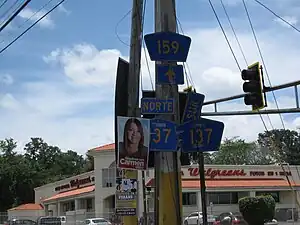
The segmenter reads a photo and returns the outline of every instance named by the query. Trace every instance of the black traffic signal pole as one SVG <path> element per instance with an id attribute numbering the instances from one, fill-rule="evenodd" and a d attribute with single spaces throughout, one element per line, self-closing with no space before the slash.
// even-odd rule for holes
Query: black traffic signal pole
<path id="1" fill-rule="evenodd" d="M 205 175 L 204 160 L 204 156 L 203 152 L 199 152 L 198 155 L 199 177 L 200 175 L 200 189 L 201 197 L 202 213 L 203 225 L 208 225 L 207 216 L 206 192 Z M 198 220 L 197 225 L 200 225 Z"/>
<path id="2" fill-rule="evenodd" d="M 262 81 L 262 86 L 265 102 L 265 106 L 263 107 L 267 107 L 267 100 L 266 91 L 267 87 L 265 85 L 264 78 L 263 74 L 264 76 L 263 72 L 263 68 L 261 64 L 260 68 Z"/>

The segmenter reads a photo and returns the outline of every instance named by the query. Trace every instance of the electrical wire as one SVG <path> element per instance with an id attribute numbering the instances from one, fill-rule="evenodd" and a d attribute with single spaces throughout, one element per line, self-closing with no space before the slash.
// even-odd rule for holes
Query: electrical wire
<path id="1" fill-rule="evenodd" d="M 55 0 L 49 0 L 48 2 L 44 4 L 41 8 L 34 13 L 28 18 L 20 25 L 16 28 L 21 28 L 29 21 L 40 12 L 44 9 L 53 1 Z M 10 37 L 14 34 L 10 32 L 9 31 L 7 36 Z M 5 43 L 5 39 L 2 39 L 0 42 L 1 45 L 4 41 Z"/>
<path id="2" fill-rule="evenodd" d="M 253 0 L 256 2 L 260 5 L 266 9 L 279 19 L 291 27 L 295 30 L 300 33 L 300 29 L 299 29 L 283 18 L 276 13 L 268 7 L 258 0 Z"/>
<path id="3" fill-rule="evenodd" d="M 64 2 L 66 0 L 62 0 L 59 2 L 54 6 L 47 12 L 37 20 L 30 26 L 19 35 L 7 45 L 3 48 L 0 50 L 0 54 L 2 53 L 18 40 L 20 38 L 25 34 L 37 24 L 48 15 Z"/>
<path id="4" fill-rule="evenodd" d="M 244 52 L 240 42 L 234 28 L 229 16 L 229 15 L 226 8 L 224 3 L 223 0 L 220 0 L 222 7 L 229 23 L 232 31 L 234 35 L 236 41 L 238 45 L 240 51 L 242 55 L 246 65 L 247 66 L 249 65 Z M 270 118 L 270 115 L 268 114 L 266 114 L 270 125 L 273 130 L 274 128 L 274 127 Z M 262 115 L 261 118 L 262 120 Z"/>
<path id="5" fill-rule="evenodd" d="M 223 34 L 225 38 L 229 48 L 230 48 L 230 50 L 238 67 L 238 68 L 240 71 L 241 72 L 242 70 L 240 66 L 236 56 L 232 48 L 228 38 L 222 25 L 219 18 L 213 5 L 211 1 L 212 0 L 208 0 L 212 10 L 213 10 L 213 12 L 216 18 L 220 28 L 221 28 Z"/>
<path id="6" fill-rule="evenodd" d="M 195 88 L 195 84 L 193 80 L 193 77 L 192 77 L 190 68 L 188 62 L 184 62 L 186 63 L 183 63 L 184 72 L 186 77 L 187 85 L 188 88 L 189 86 L 189 82 L 191 83 L 193 88 Z M 180 27 L 180 29 L 182 34 L 184 35 L 184 33 L 182 25 L 178 17 L 177 17 L 175 12 L 174 11 L 175 18 L 176 16 L 177 29 L 178 31 Z"/>
<path id="7" fill-rule="evenodd" d="M 13 9 L 16 4 L 17 6 L 18 1 L 20 4 L 15 8 L 17 9 L 14 9 L 12 13 L 13 13 L 24 3 L 19 1 L 20 0 L 15 0 L 15 2 L 3 13 L 0 17 L 2 19 L 9 13 L 11 9 Z M 4 19 L 0 24 L 0 26 L 2 26 L 6 19 Z"/>
<path id="8" fill-rule="evenodd" d="M 153 91 L 155 90 L 154 85 L 152 78 L 150 67 L 149 61 L 147 55 L 147 50 L 144 40 L 144 30 L 145 16 L 147 0 L 145 0 L 143 10 L 142 21 L 141 25 L 142 23 L 142 31 L 141 35 L 142 41 L 141 39 L 142 44 L 143 52 L 144 50 L 144 55 L 146 63 L 147 70 L 149 78 L 151 84 L 152 90 Z M 143 86 L 141 86 L 142 91 L 143 90 Z M 143 78 L 144 77 L 141 77 L 141 81 Z"/>
<path id="9" fill-rule="evenodd" d="M 222 6 L 228 21 L 230 25 L 231 29 L 233 33 L 237 43 L 240 51 L 242 55 L 246 65 L 247 66 L 249 65 L 246 58 L 242 47 L 240 43 L 234 28 L 229 16 L 229 15 L 225 6 L 223 0 L 220 0 Z"/>
<path id="10" fill-rule="evenodd" d="M 1 3 L 0 7 L 1 9 L 4 5 L 4 4 L 9 0 L 5 0 Z"/>
<path id="11" fill-rule="evenodd" d="M 227 37 L 227 36 L 218 16 L 214 7 L 211 1 L 212 0 L 209 0 L 210 5 L 212 9 L 220 27 L 228 45 L 235 60 L 238 67 L 241 73 L 241 71 L 242 71 L 238 61 L 235 55 L 228 38 Z M 259 116 L 262 122 L 265 129 L 266 130 L 268 130 L 265 122 L 260 112 L 261 111 L 257 111 L 259 112 Z M 267 115 L 269 119 L 270 125 L 273 127 L 271 120 L 268 114 Z M 229 15 L 226 13 L 228 16 L 229 22 L 230 20 Z M 225 6 L 224 8 L 226 12 L 227 12 Z M 236 36 L 236 40 L 238 40 L 237 35 Z M 234 31 L 233 25 L 232 27 L 233 31 Z M 243 51 L 242 48 L 239 50 Z M 230 21 L 231 25 L 233 24 Z M 247 59 L 246 62 L 247 64 Z M 245 58 L 246 60 L 246 57 Z"/>
<path id="12" fill-rule="evenodd" d="M 257 36 L 256 36 L 255 32 L 247 6 L 245 2 L 245 0 L 242 0 L 247 17 L 252 31 L 260 56 L 261 59 L 266 72 L 267 77 L 270 87 L 272 87 L 272 86 L 268 72 L 266 67 L 260 46 L 258 42 Z M 281 161 L 283 160 L 277 157 L 277 159 L 285 175 L 290 188 L 295 194 L 295 196 L 298 206 L 300 206 L 300 204 L 298 200 L 296 195 L 298 194 L 294 189 L 284 167 L 284 166 Z M 272 92 L 277 109 L 279 112 L 279 108 L 278 104 L 274 91 L 272 91 Z M 284 130 L 286 130 L 285 127 L 283 119 L 281 113 L 278 112 Z M 276 141 L 272 140 L 274 146 L 273 146 L 276 150 L 278 147 Z M 292 175 L 292 179 L 295 185 L 295 181 Z M 289 172 L 291 172 L 290 168 L 288 168 L 289 170 Z M 277 138 L 275 137 L 274 137 L 275 139 Z M 276 153 L 275 156 L 277 156 Z"/>
<path id="13" fill-rule="evenodd" d="M 245 0 L 241 0 L 243 1 L 244 8 L 250 25 L 255 41 L 259 54 L 267 76 L 268 82 L 270 86 L 271 88 L 272 86 L 269 74 L 264 59 L 256 34 L 251 20 L 249 12 L 246 5 Z M 285 126 L 281 113 L 279 113 L 279 107 L 274 91 L 272 91 L 272 93 L 276 107 L 278 111 L 279 116 L 283 127 L 285 130 Z"/>
<path id="14" fill-rule="evenodd" d="M 129 47 L 130 47 L 130 45 L 121 39 L 118 33 L 118 28 L 120 24 L 132 11 L 131 8 L 117 23 L 115 27 L 115 34 L 119 41 L 125 45 Z"/>
<path id="15" fill-rule="evenodd" d="M 32 0 L 27 0 L 13 13 L 14 14 L 10 16 L 12 17 L 8 17 L 10 18 L 1 26 L 0 27 L 0 32 L 11 23 L 12 20 L 25 8 L 31 1 Z"/>

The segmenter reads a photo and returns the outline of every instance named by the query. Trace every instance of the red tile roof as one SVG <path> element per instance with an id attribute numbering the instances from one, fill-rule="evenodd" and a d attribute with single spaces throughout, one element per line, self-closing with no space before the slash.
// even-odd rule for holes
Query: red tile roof
<path id="1" fill-rule="evenodd" d="M 95 190 L 95 185 L 91 185 L 91 186 L 81 188 L 60 193 L 48 198 L 47 198 L 42 201 L 48 201 L 64 198 L 78 195 L 87 193 L 92 192 Z"/>
<path id="2" fill-rule="evenodd" d="M 246 179 L 244 180 L 206 180 L 206 186 L 209 188 L 215 188 L 219 187 L 223 188 L 234 187 L 245 187 L 249 188 L 262 187 L 289 187 L 288 181 L 284 180 L 263 180 L 265 179 L 258 180 L 254 180 Z M 200 188 L 200 184 L 199 180 L 182 180 L 182 188 L 189 188 L 193 189 L 194 188 Z M 153 178 L 145 185 L 148 186 L 153 187 L 155 183 Z M 294 182 L 290 182 L 293 183 L 290 185 L 295 186 L 300 186 L 300 184 L 295 184 Z"/>
<path id="3" fill-rule="evenodd" d="M 12 208 L 7 211 L 20 210 L 43 210 L 43 206 L 39 204 L 31 203 L 27 203 L 29 204 L 23 204 L 13 208 Z"/>
<path id="4" fill-rule="evenodd" d="M 109 150 L 114 151 L 115 149 L 115 144 L 113 143 L 109 144 L 107 144 L 102 146 L 96 147 L 92 149 L 89 150 L 91 151 L 102 151 Z"/>

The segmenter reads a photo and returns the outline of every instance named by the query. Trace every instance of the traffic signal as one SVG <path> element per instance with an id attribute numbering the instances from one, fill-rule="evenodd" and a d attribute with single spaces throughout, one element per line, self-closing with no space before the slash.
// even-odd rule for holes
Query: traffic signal
<path id="1" fill-rule="evenodd" d="M 263 84 L 263 78 L 260 70 L 260 66 L 259 62 L 257 62 L 247 67 L 249 68 L 244 70 L 241 72 L 242 79 L 246 81 L 243 85 L 243 90 L 246 94 L 244 98 L 244 103 L 247 105 L 252 105 L 252 111 L 261 109 L 265 107 L 265 98 L 263 90 L 264 85 Z"/>

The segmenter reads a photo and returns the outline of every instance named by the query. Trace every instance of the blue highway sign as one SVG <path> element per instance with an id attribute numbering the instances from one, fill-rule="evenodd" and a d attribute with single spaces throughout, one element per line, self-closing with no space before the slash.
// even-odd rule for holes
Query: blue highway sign
<path id="1" fill-rule="evenodd" d="M 170 121 L 159 119 L 152 119 L 150 122 L 151 139 L 150 142 L 150 151 L 166 151 L 170 152 L 177 151 L 177 142 L 176 125 L 175 123 Z"/>
<path id="2" fill-rule="evenodd" d="M 197 120 L 200 119 L 201 115 L 202 106 L 204 101 L 205 96 L 201 94 L 193 92 L 189 92 L 187 95 L 187 99 L 185 108 L 182 119 L 182 123 L 185 123 L 193 120 Z"/>
<path id="3" fill-rule="evenodd" d="M 182 152 L 200 152 L 213 151 L 217 151 L 220 145 L 223 133 L 224 128 L 224 124 L 222 122 L 201 118 L 196 121 L 191 121 L 182 125 L 177 128 L 180 141 L 181 149 Z"/>
<path id="4" fill-rule="evenodd" d="M 156 65 L 157 71 L 157 83 L 160 84 L 184 84 L 184 79 L 183 66 L 181 65 Z"/>
<path id="5" fill-rule="evenodd" d="M 154 33 L 145 35 L 144 39 L 149 53 L 150 59 L 153 61 L 169 61 L 184 62 L 186 61 L 190 46 L 191 42 L 191 38 L 187 36 L 181 35 L 177 33 L 171 32 L 156 32 L 158 33 Z"/>
<path id="6" fill-rule="evenodd" d="M 141 114 L 173 114 L 174 112 L 174 99 L 165 99 L 147 98 L 142 98 L 141 101 Z"/>

